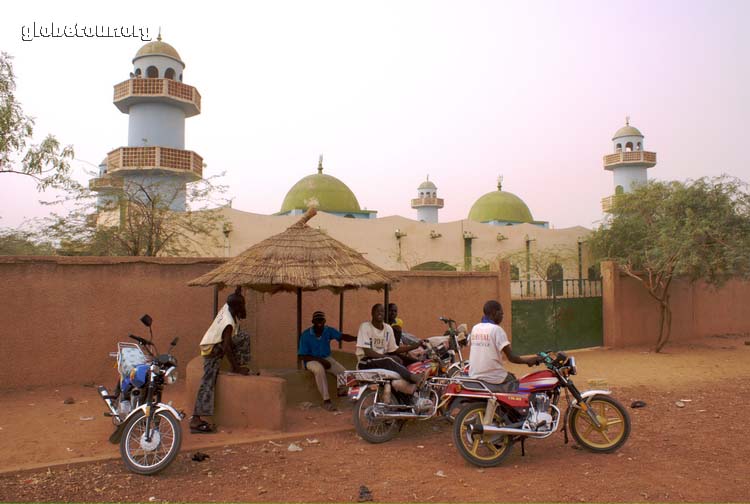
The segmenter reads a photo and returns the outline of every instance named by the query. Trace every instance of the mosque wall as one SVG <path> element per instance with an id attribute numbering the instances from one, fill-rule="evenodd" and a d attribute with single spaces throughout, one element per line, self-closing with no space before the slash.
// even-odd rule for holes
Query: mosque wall
<path id="1" fill-rule="evenodd" d="M 173 337 L 181 337 L 175 352 L 183 378 L 187 363 L 198 354 L 198 344 L 213 317 L 213 288 L 187 287 L 187 282 L 218 266 L 224 260 L 212 258 L 6 257 L 0 259 L 0 277 L 4 286 L 0 315 L 4 348 L 0 355 L 0 389 L 67 384 L 112 383 L 114 361 L 107 355 L 116 350 L 117 341 L 128 341 L 128 333 L 147 337 L 148 331 L 138 320 L 145 312 L 153 317 L 154 341 L 164 350 Z M 507 278 L 496 273 L 454 273 L 408 272 L 392 291 L 391 300 L 399 304 L 408 331 L 421 336 L 442 334 L 443 324 L 436 319 L 442 315 L 470 323 L 479 320 L 482 304 L 489 298 L 499 298 L 505 306 L 510 306 Z M 291 294 L 264 295 L 250 291 L 247 295 L 248 318 L 241 323 L 252 335 L 254 365 L 260 367 L 294 367 L 296 363 L 296 297 Z M 363 290 L 344 293 L 344 331 L 356 334 L 359 324 L 369 318 L 372 304 L 383 301 L 383 293 Z M 326 291 L 303 293 L 303 326 L 308 327 L 313 310 L 323 309 L 328 315 L 330 325 L 339 326 L 339 297 Z M 219 293 L 221 303 L 232 290 Z M 509 316 L 504 324 L 510 333 Z"/>
<path id="2" fill-rule="evenodd" d="M 185 112 L 177 106 L 165 103 L 149 102 L 131 104 L 129 111 L 128 146 L 134 147 L 151 146 L 160 146 L 181 149 L 185 149 Z"/>
<path id="3" fill-rule="evenodd" d="M 747 303 L 750 298 L 750 281 L 731 280 L 717 290 L 701 282 L 693 284 L 687 279 L 678 278 L 674 280 L 670 289 L 670 303 L 673 318 L 670 341 L 685 341 L 702 337 L 729 334 L 750 334 L 750 319 L 745 315 Z M 614 347 L 642 345 L 655 345 L 659 333 L 660 311 L 658 302 L 651 297 L 639 281 L 617 271 L 614 262 L 602 262 L 604 326 L 604 345 Z"/>

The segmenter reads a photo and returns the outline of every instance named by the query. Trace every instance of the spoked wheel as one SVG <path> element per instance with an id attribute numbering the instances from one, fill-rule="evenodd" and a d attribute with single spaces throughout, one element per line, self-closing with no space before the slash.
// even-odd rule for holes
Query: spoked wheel
<path id="1" fill-rule="evenodd" d="M 386 442 L 392 439 L 399 431 L 401 422 L 397 420 L 386 420 L 375 418 L 373 411 L 376 401 L 376 390 L 367 390 L 361 397 L 354 408 L 353 416 L 353 420 L 357 433 L 365 440 L 374 444 Z M 391 403 L 396 404 L 395 396 L 391 395 Z"/>
<path id="2" fill-rule="evenodd" d="M 512 438 L 507 435 L 480 433 L 473 426 L 480 427 L 486 407 L 485 403 L 473 403 L 464 406 L 456 418 L 453 430 L 453 436 L 454 442 L 460 454 L 469 462 L 480 467 L 491 467 L 499 465 L 510 454 L 512 446 Z M 505 424 L 497 411 L 491 424 L 499 427 Z"/>
<path id="3" fill-rule="evenodd" d="M 129 470 L 138 474 L 148 475 L 157 473 L 167 467 L 176 456 L 179 451 L 181 443 L 181 427 L 179 421 L 168 411 L 155 412 L 151 428 L 151 438 L 146 440 L 146 423 L 147 417 L 143 411 L 138 411 L 128 422 L 120 442 L 121 457 Z"/>
<path id="4" fill-rule="evenodd" d="M 569 428 L 574 439 L 582 447 L 594 452 L 612 452 L 618 449 L 625 443 L 629 436 L 631 427 L 628 413 L 620 403 L 611 397 L 602 395 L 596 395 L 585 402 L 596 416 L 602 427 L 597 427 L 588 414 L 579 408 L 572 408 L 569 414 Z"/>

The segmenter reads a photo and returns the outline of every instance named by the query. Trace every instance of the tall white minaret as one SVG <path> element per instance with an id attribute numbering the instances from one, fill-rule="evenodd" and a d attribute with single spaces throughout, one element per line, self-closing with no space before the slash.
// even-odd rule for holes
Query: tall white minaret
<path id="1" fill-rule="evenodd" d="M 160 33 L 157 40 L 146 44 L 137 53 L 132 61 L 134 68 L 129 79 L 114 86 L 114 103 L 120 111 L 129 115 L 128 142 L 127 147 L 120 147 L 108 153 L 106 163 L 106 175 L 90 181 L 90 188 L 104 193 L 112 193 L 130 182 L 148 187 L 161 193 L 172 210 L 181 211 L 186 210 L 185 183 L 202 179 L 203 159 L 193 151 L 185 150 L 185 119 L 199 114 L 201 110 L 201 96 L 195 88 L 182 82 L 185 65 L 176 50 L 170 45 L 162 41 Z"/>
<path id="2" fill-rule="evenodd" d="M 614 195 L 632 191 L 638 185 L 644 184 L 648 182 L 647 169 L 657 165 L 656 153 L 645 150 L 643 134 L 636 128 L 629 124 L 629 117 L 626 117 L 626 124 L 616 131 L 612 139 L 614 152 L 615 153 L 603 156 L 603 169 L 612 171 L 614 176 Z M 602 203 L 604 211 L 608 211 L 612 202 L 612 198 L 605 198 Z"/>
<path id="3" fill-rule="evenodd" d="M 418 186 L 418 198 L 411 200 L 411 207 L 417 210 L 417 220 L 429 223 L 438 223 L 438 210 L 444 206 L 444 200 L 437 197 L 437 188 L 434 183 L 429 180 L 429 175 L 427 175 L 427 179 Z"/>

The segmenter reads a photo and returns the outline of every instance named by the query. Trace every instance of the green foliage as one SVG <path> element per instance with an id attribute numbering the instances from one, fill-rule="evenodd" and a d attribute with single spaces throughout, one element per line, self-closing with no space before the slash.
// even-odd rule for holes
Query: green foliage
<path id="1" fill-rule="evenodd" d="M 33 136 L 34 119 L 24 114 L 21 104 L 15 98 L 15 76 L 11 61 L 13 57 L 1 51 L 0 56 L 0 173 L 11 173 L 28 176 L 36 181 L 38 190 L 42 191 L 48 187 L 69 188 L 78 184 L 70 178 L 70 161 L 75 156 L 71 146 L 63 147 L 53 135 L 47 136 L 41 143 L 29 145 Z"/>
<path id="2" fill-rule="evenodd" d="M 20 256 L 27 255 L 55 255 L 55 249 L 51 243 L 44 241 L 40 241 L 33 232 L 25 230 L 15 229 L 2 229 L 0 232 L 0 256 L 7 256 L 16 255 Z"/>
<path id="3" fill-rule="evenodd" d="M 668 339 L 671 326 L 671 311 L 669 307 L 669 288 L 675 275 L 686 277 L 693 281 L 702 280 L 718 286 L 731 277 L 750 277 L 750 195 L 747 190 L 747 185 L 738 179 L 723 176 L 716 178 L 706 178 L 685 182 L 650 182 L 631 192 L 615 196 L 613 207 L 603 223 L 590 237 L 589 244 L 592 252 L 598 259 L 615 261 L 623 272 L 640 281 L 650 294 L 662 306 L 662 326 L 656 348 L 660 350 Z"/>
<path id="4" fill-rule="evenodd" d="M 111 193 L 110 202 L 96 209 L 96 195 L 84 187 L 70 188 L 63 197 L 49 204 L 72 206 L 74 210 L 54 215 L 47 220 L 42 232 L 59 244 L 59 254 L 65 255 L 171 256 L 211 255 L 219 245 L 218 237 L 225 221 L 216 201 L 217 196 L 225 191 L 226 187 L 213 184 L 215 177 L 188 184 L 186 197 L 189 209 L 183 212 L 169 209 L 179 195 L 179 187 L 166 182 L 141 183 L 129 181 L 124 183 L 121 190 Z"/>

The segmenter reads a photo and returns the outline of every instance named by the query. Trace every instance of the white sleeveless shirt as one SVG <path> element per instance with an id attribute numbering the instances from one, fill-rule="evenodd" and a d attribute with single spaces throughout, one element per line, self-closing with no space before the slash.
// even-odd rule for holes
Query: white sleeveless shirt
<path id="1" fill-rule="evenodd" d="M 228 326 L 232 326 L 232 336 L 236 335 L 239 329 L 239 325 L 232 315 L 227 304 L 224 305 L 204 335 L 200 343 L 201 355 L 204 356 L 209 355 L 213 349 L 214 345 L 222 343 L 222 336 L 224 329 Z"/>

